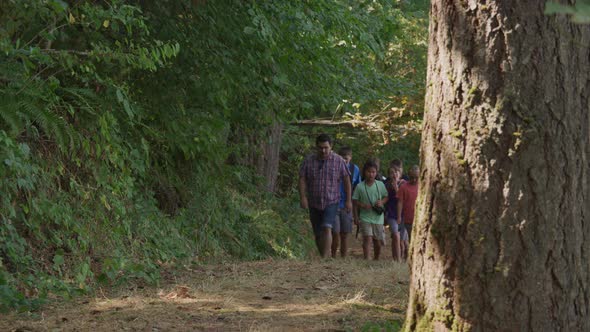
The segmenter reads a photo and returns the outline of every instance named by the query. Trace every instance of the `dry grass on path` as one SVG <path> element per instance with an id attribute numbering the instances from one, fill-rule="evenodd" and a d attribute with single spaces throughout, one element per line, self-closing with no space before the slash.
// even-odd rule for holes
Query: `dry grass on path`
<path id="1" fill-rule="evenodd" d="M 34 316 L 13 314 L 0 318 L 1 331 L 256 331 L 360 330 L 368 324 L 397 320 L 403 321 L 408 293 L 408 269 L 406 264 L 396 263 L 387 258 L 381 261 L 365 261 L 358 258 L 358 242 L 355 246 L 354 258 L 323 261 L 315 259 L 305 261 L 268 259 L 263 261 L 219 264 L 201 266 L 178 276 L 166 278 L 160 288 L 149 288 L 129 290 L 115 294 L 79 299 L 66 303 L 48 305 Z"/>

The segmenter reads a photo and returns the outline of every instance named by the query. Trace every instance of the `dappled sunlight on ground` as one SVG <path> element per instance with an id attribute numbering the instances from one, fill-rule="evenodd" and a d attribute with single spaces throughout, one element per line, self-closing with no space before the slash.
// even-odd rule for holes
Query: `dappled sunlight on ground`
<path id="1" fill-rule="evenodd" d="M 92 298 L 79 298 L 71 302 L 47 304 L 39 313 L 4 316 L 0 320 L 0 331 L 112 331 L 116 330 L 139 331 L 191 331 L 196 330 L 219 331 L 243 331 L 360 330 L 366 323 L 403 320 L 408 294 L 408 269 L 406 264 L 394 263 L 387 256 L 381 261 L 365 261 L 359 258 L 360 245 L 355 243 L 353 258 L 322 261 L 316 257 L 306 261 L 269 259 L 262 261 L 195 266 L 188 271 L 167 277 L 159 287 L 113 291 L 107 295 L 100 291 Z"/>

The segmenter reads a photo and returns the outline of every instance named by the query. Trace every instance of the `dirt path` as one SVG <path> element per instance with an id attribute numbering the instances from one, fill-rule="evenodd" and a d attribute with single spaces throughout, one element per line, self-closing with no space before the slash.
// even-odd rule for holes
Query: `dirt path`
<path id="1" fill-rule="evenodd" d="M 379 326 L 381 330 L 391 330 L 396 321 L 403 321 L 408 293 L 408 269 L 406 264 L 393 263 L 388 255 L 381 261 L 365 261 L 361 259 L 360 243 L 354 245 L 352 258 L 324 261 L 313 259 L 304 261 L 296 260 L 273 260 L 200 266 L 199 268 L 180 275 L 166 277 L 159 288 L 135 288 L 109 295 L 99 293 L 95 297 L 78 299 L 58 306 L 50 304 L 34 315 L 25 314 L 0 317 L 0 331 L 192 331 L 196 330 L 217 331 L 288 331 L 331 330 L 335 331 L 360 330 L 370 331 Z"/>

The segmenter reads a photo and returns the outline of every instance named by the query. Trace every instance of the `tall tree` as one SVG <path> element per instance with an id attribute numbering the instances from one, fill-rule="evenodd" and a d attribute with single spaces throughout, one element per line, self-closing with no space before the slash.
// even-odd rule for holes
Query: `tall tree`
<path id="1" fill-rule="evenodd" d="M 416 225 L 412 246 L 412 278 L 406 330 L 501 331 L 590 331 L 590 203 L 590 134 L 590 27 L 572 24 L 567 17 L 550 17 L 543 15 L 544 2 L 535 0 L 479 1 L 451 1 L 433 0 L 431 6 L 426 108 L 421 157 L 422 168 Z"/>

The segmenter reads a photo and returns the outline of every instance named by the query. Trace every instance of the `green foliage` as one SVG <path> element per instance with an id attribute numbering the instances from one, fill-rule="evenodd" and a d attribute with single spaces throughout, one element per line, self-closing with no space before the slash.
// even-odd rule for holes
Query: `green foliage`
<path id="1" fill-rule="evenodd" d="M 209 1 L 176 0 L 148 1 L 24 1 L 4 0 L 0 12 L 0 152 L 0 309 L 31 310 L 49 294 L 67 297 L 92 290 L 96 283 L 115 284 L 137 278 L 157 283 L 161 268 L 228 256 L 252 260 L 268 256 L 301 257 L 313 246 L 306 218 L 293 199 L 293 187 L 286 178 L 292 177 L 311 140 L 298 131 L 287 128 L 281 171 L 285 189 L 281 198 L 260 194 L 261 180 L 245 157 L 257 153 L 256 146 L 270 124 L 314 116 L 340 116 L 346 112 L 370 114 L 388 104 L 408 111 L 394 121 L 403 122 L 419 115 L 423 67 L 411 68 L 425 59 L 420 37 L 424 27 L 423 3 L 412 4 L 383 1 L 245 1 L 231 0 Z M 365 141 L 341 136 L 338 141 L 354 144 L 360 155 Z M 385 151 L 382 146 L 370 144 L 370 153 Z"/>
<path id="2" fill-rule="evenodd" d="M 7 312 L 10 310 L 22 311 L 37 310 L 43 301 L 37 298 L 30 299 L 25 297 L 23 293 L 20 292 L 13 287 L 13 282 L 11 279 L 11 275 L 2 269 L 2 265 L 0 263 L 0 313 Z"/>
<path id="3" fill-rule="evenodd" d="M 579 0 L 573 5 L 565 5 L 550 1 L 545 3 L 546 5 L 544 13 L 547 15 L 562 14 L 566 14 L 571 16 L 572 22 L 579 24 L 590 24 L 590 1 L 586 0 Z"/>
<path id="4" fill-rule="evenodd" d="M 402 1 L 380 7 L 378 11 L 371 11 L 374 20 L 370 28 L 363 30 L 376 33 L 383 51 L 381 56 L 371 56 L 374 61 L 371 65 L 378 73 L 379 77 L 384 77 L 391 83 L 383 90 L 377 89 L 361 98 L 352 93 L 345 93 L 337 101 L 331 102 L 335 106 L 333 111 L 316 113 L 316 117 L 326 117 L 337 122 L 357 121 L 356 127 L 343 126 L 326 128 L 321 126 L 310 128 L 292 126 L 286 127 L 281 152 L 281 160 L 279 176 L 279 184 L 282 191 L 288 193 L 296 192 L 296 179 L 292 174 L 297 174 L 300 163 L 305 154 L 313 152 L 313 143 L 316 136 L 324 131 L 334 138 L 333 150 L 337 151 L 343 144 L 353 148 L 353 162 L 361 166 L 370 157 L 380 157 L 383 169 L 394 159 L 401 159 L 407 167 L 419 164 L 419 151 L 421 124 L 424 104 L 426 69 L 428 18 L 429 1 Z M 369 9 L 373 5 L 368 2 L 357 2 L 360 7 Z"/>
<path id="5" fill-rule="evenodd" d="M 408 171 L 413 165 L 420 165 L 419 154 L 420 142 L 421 136 L 417 133 L 413 133 L 394 143 L 384 146 L 379 154 L 384 174 L 387 172 L 386 168 L 393 159 L 400 159 L 403 163 L 404 173 Z"/>

